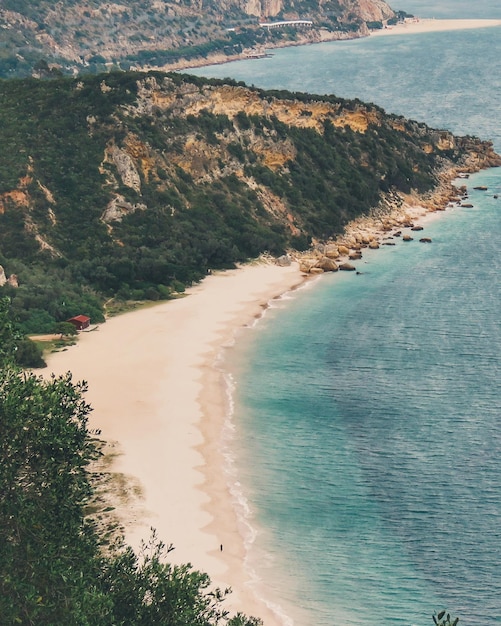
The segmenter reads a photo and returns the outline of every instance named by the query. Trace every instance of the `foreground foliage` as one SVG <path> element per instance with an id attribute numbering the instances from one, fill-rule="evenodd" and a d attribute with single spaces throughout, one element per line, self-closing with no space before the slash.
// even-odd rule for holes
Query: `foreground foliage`
<path id="1" fill-rule="evenodd" d="M 88 467 L 98 452 L 87 430 L 87 419 L 91 409 L 84 399 L 86 383 L 73 383 L 71 374 L 47 380 L 20 370 L 14 365 L 12 348 L 16 343 L 15 331 L 4 307 L 0 314 L 0 618 L 2 624 L 66 626 L 71 624 L 101 626 L 155 626 L 208 626 L 228 624 L 232 626 L 258 626 L 259 620 L 239 615 L 230 618 L 222 603 L 228 592 L 211 588 L 209 576 L 192 569 L 190 565 L 172 566 L 164 560 L 169 550 L 154 535 L 137 555 L 130 547 L 119 544 L 105 554 L 101 549 L 102 540 L 95 525 L 85 517 L 84 510 L 93 492 Z"/>
<path id="2" fill-rule="evenodd" d="M 452 618 L 450 614 L 444 610 L 433 616 L 433 621 L 436 626 L 457 626 L 458 622 L 459 622 L 459 618 Z"/>

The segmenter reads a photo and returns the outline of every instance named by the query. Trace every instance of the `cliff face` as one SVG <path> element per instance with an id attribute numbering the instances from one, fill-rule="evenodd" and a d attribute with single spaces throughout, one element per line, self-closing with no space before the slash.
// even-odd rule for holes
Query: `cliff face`
<path id="1" fill-rule="evenodd" d="M 317 4 L 312 2 L 308 5 L 305 12 L 305 3 L 300 4 L 291 0 L 245 0 L 243 3 L 235 0 L 235 5 L 239 6 L 245 13 L 263 18 L 275 17 L 281 14 L 285 14 L 291 17 L 304 18 L 310 16 L 321 15 L 329 11 L 336 10 L 337 17 L 342 21 L 349 22 L 360 21 L 369 22 L 385 20 L 394 16 L 394 12 L 384 0 L 339 0 L 337 7 L 333 7 L 333 3 L 320 0 Z"/>
<path id="2" fill-rule="evenodd" d="M 384 0 L 340 0 L 340 4 L 344 10 L 344 19 L 348 20 L 350 15 L 354 15 L 356 19 L 362 20 L 364 22 L 381 22 L 395 16 L 394 12 Z"/>
<path id="3" fill-rule="evenodd" d="M 61 0 L 56 3 L 46 0 L 34 3 L 27 0 L 4 0 L 0 9 L 0 76 L 29 75 L 33 72 L 46 73 L 53 67 L 68 70 L 105 69 L 105 63 L 119 64 L 124 70 L 131 66 L 168 65 L 181 58 L 205 57 L 217 53 L 232 57 L 259 46 L 282 45 L 296 41 L 343 37 L 367 34 L 366 22 L 380 22 L 395 15 L 384 0 L 212 0 L 189 0 L 181 3 L 174 0 L 122 0 L 116 3 L 99 0 Z M 313 22 L 312 28 L 269 31 L 260 27 L 258 22 L 272 19 L 307 19 Z"/>

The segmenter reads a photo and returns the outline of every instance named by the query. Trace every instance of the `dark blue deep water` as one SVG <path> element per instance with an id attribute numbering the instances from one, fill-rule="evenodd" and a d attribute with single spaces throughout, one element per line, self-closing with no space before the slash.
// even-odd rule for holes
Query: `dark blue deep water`
<path id="1" fill-rule="evenodd" d="M 255 328 L 244 331 L 230 357 L 236 382 L 233 447 L 237 454 L 236 472 L 249 508 L 246 518 L 252 529 L 248 563 L 262 582 L 266 598 L 280 608 L 285 623 L 307 626 L 431 625 L 431 613 L 447 607 L 465 626 L 501 624 L 501 293 L 501 170 L 489 170 L 469 178 L 471 208 L 453 208 L 425 226 L 433 244 L 402 243 L 365 254 L 358 267 L 362 274 L 328 275 L 275 303 Z M 206 75 L 229 76 L 258 86 L 327 93 L 373 101 L 391 111 L 460 133 L 490 138 L 501 151 L 501 27 L 468 31 L 386 37 L 279 50 L 269 59 L 236 63 L 199 70 Z M 460 17 L 501 17 L 499 3 L 485 0 L 471 7 L 465 2 L 405 1 L 403 8 L 425 17 L 433 4 L 435 17 L 452 17 L 456 6 Z M 488 191 L 473 191 L 476 185 L 487 185 Z"/>

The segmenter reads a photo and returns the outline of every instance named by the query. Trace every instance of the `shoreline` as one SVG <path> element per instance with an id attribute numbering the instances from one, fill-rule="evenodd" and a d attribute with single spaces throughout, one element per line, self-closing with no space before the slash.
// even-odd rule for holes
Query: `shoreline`
<path id="1" fill-rule="evenodd" d="M 413 34 L 420 34 L 434 32 L 439 32 L 476 29 L 501 26 L 501 19 L 472 18 L 468 19 L 460 18 L 441 19 L 427 18 L 416 18 L 407 22 L 399 23 L 393 26 L 379 30 L 372 30 L 370 36 L 383 36 Z"/>
<path id="2" fill-rule="evenodd" d="M 378 37 L 383 36 L 406 35 L 477 29 L 501 26 L 501 19 L 473 18 L 453 18 L 441 19 L 416 17 L 415 19 L 386 28 L 375 30 L 371 30 L 366 34 L 361 34 L 355 37 L 345 36 L 344 34 L 319 31 L 316 39 L 308 38 L 300 38 L 295 42 L 286 42 L 282 44 L 266 47 L 266 51 L 272 51 L 276 49 L 332 42 L 344 42 L 374 36 Z M 251 54 L 244 54 L 227 56 L 223 53 L 216 53 L 205 58 L 198 58 L 189 60 L 184 59 L 159 67 L 145 67 L 144 71 L 154 70 L 167 72 L 176 71 L 186 72 L 193 69 L 215 65 L 221 65 L 237 61 L 256 60 L 255 56 Z"/>

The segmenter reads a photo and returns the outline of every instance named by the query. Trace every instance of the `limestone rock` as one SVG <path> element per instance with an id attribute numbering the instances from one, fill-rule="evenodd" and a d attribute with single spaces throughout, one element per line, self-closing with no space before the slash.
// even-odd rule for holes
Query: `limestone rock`
<path id="1" fill-rule="evenodd" d="M 317 267 L 320 267 L 323 271 L 328 272 L 338 271 L 338 266 L 333 259 L 329 258 L 325 256 L 318 262 Z"/>
<path id="2" fill-rule="evenodd" d="M 382 0 L 360 0 L 356 3 L 354 3 L 350 0 L 341 0 L 340 4 L 348 10 L 356 10 L 358 14 L 363 20 L 371 22 L 374 21 L 383 21 L 393 16 L 393 12 L 390 8 L 387 3 Z"/>
<path id="3" fill-rule="evenodd" d="M 372 249 L 377 249 L 380 247 L 378 242 L 375 240 L 371 240 L 368 245 L 369 248 Z"/>
<path id="4" fill-rule="evenodd" d="M 129 154 L 115 145 L 110 148 L 111 157 L 116 167 L 122 181 L 124 185 L 133 189 L 140 194 L 141 188 L 141 182 L 140 177 L 133 160 Z"/>
<path id="5" fill-rule="evenodd" d="M 276 259 L 276 262 L 279 266 L 286 267 L 290 266 L 292 261 L 292 260 L 290 256 L 291 255 L 285 254 Z"/>
<path id="6" fill-rule="evenodd" d="M 346 271 L 355 271 L 356 269 L 352 264 L 348 263 L 341 263 L 343 264 L 339 265 L 339 270 Z"/>
<path id="7" fill-rule="evenodd" d="M 11 286 L 12 287 L 16 288 L 19 286 L 18 283 L 18 279 L 17 275 L 13 274 L 11 274 L 7 279 L 3 266 L 0 265 L 0 287 L 1 287 L 7 284 Z"/>
<path id="8" fill-rule="evenodd" d="M 312 268 L 314 268 L 317 264 L 318 260 L 315 258 L 304 258 L 300 260 L 299 267 L 300 271 L 304 273 L 310 273 Z"/>
<path id="9" fill-rule="evenodd" d="M 106 224 L 115 221 L 120 222 L 124 216 L 133 213 L 138 210 L 146 210 L 147 208 L 146 204 L 140 203 L 132 204 L 126 201 L 124 197 L 120 195 L 118 195 L 109 202 L 101 218 Z"/>
<path id="10" fill-rule="evenodd" d="M 333 244 L 329 244 L 325 246 L 325 248 L 324 253 L 326 257 L 330 259 L 335 259 L 337 258 L 341 255 L 337 246 Z"/>
<path id="11" fill-rule="evenodd" d="M 14 288 L 18 288 L 19 287 L 18 278 L 16 274 L 11 274 L 7 280 L 7 282 L 10 286 Z"/>

